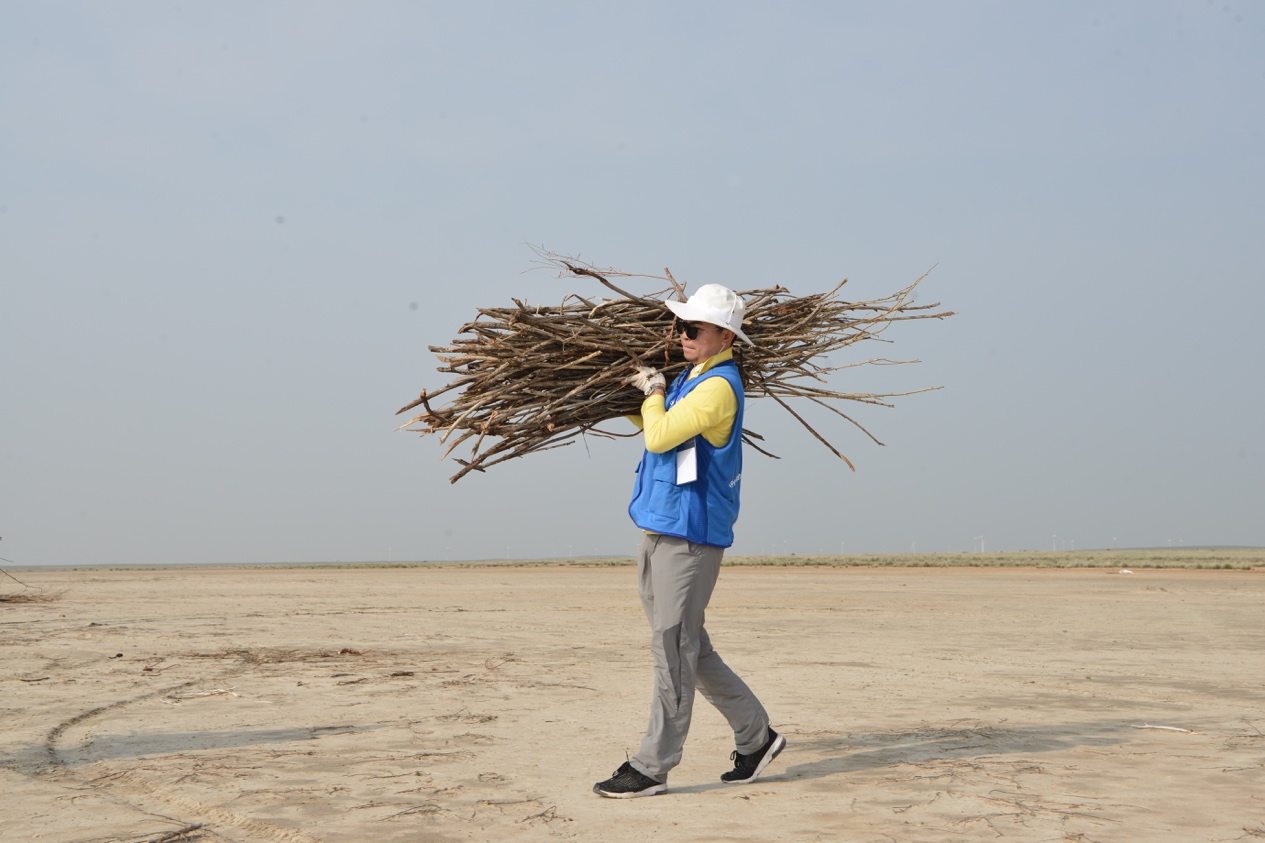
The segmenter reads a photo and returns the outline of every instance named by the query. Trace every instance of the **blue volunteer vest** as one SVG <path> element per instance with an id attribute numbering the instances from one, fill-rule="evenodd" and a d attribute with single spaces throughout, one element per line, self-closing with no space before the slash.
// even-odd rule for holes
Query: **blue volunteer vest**
<path id="1" fill-rule="evenodd" d="M 635 524 L 643 530 L 685 539 L 690 542 L 727 548 L 733 544 L 733 526 L 739 514 L 739 496 L 742 466 L 742 427 L 744 411 L 744 392 L 738 367 L 733 360 L 726 360 L 694 379 L 687 379 L 689 369 L 677 376 L 665 397 L 665 407 L 670 410 L 677 402 L 709 377 L 723 377 L 731 386 L 737 399 L 737 413 L 728 443 L 718 448 L 712 445 L 700 433 L 692 441 L 696 450 L 697 480 L 677 485 L 677 447 L 659 455 L 645 450 L 638 468 L 629 514 Z"/>

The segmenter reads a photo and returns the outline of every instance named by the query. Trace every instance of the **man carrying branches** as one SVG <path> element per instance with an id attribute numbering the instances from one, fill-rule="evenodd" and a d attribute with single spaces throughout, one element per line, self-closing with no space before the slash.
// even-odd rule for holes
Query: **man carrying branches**
<path id="1" fill-rule="evenodd" d="M 649 725 L 638 752 L 608 779 L 593 785 L 597 794 L 618 799 L 666 792 L 668 772 L 680 762 L 689 727 L 696 687 L 726 718 L 735 735 L 734 768 L 720 777 L 726 783 L 752 782 L 785 747 L 785 739 L 772 729 L 766 711 L 749 687 L 728 667 L 713 648 L 704 626 L 705 611 L 717 580 L 724 549 L 733 544 L 733 525 L 738 517 L 742 462 L 743 384 L 731 347 L 737 336 L 752 345 L 742 328 L 746 307 L 739 295 L 721 285 L 705 285 L 685 302 L 664 302 L 674 314 L 683 355 L 693 367 L 681 373 L 668 389 L 664 377 L 653 367 L 640 366 L 629 382 L 645 392 L 640 416 L 633 419 L 644 432 L 645 445 L 628 514 L 645 533 L 639 551 L 639 595 L 651 626 L 655 684 Z"/>

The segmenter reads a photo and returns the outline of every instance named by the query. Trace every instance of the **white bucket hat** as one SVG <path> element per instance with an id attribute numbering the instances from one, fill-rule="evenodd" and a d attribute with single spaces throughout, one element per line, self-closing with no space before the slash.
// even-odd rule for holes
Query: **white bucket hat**
<path id="1" fill-rule="evenodd" d="M 665 302 L 666 306 L 680 319 L 687 322 L 702 321 L 732 331 L 749 345 L 755 345 L 741 328 L 746 310 L 745 304 L 739 296 L 728 288 L 715 284 L 708 284 L 699 288 L 686 302 L 672 301 Z"/>

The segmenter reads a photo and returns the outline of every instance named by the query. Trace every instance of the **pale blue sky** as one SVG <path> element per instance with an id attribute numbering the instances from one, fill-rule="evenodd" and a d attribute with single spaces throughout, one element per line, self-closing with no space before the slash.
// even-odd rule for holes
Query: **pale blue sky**
<path id="1" fill-rule="evenodd" d="M 748 421 L 784 459 L 748 454 L 735 554 L 929 551 L 998 550 L 1212 544 L 1265 545 L 1265 340 L 1259 323 L 1265 310 L 1265 10 L 1224 2 L 518 3 L 13 3 L 0 8 L 0 557 L 24 564 L 358 561 L 631 554 L 637 537 L 625 513 L 638 444 L 597 440 L 507 464 L 452 485 L 437 442 L 394 431 L 398 406 L 445 382 L 426 346 L 446 343 L 477 308 L 522 299 L 551 304 L 580 285 L 530 269 L 532 243 L 636 272 L 670 269 L 682 281 L 819 292 L 847 276 L 852 298 L 884 296 L 936 265 L 921 295 L 960 313 L 949 321 L 895 327 L 880 351 L 921 365 L 840 373 L 838 389 L 945 388 L 855 413 L 888 447 L 880 448 L 822 413 L 810 417 L 858 466 L 853 475 L 776 407 L 753 401 Z"/>

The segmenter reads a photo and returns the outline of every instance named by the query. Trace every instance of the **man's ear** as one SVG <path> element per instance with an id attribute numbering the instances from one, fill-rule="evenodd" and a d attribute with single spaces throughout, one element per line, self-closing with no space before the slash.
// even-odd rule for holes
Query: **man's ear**
<path id="1" fill-rule="evenodd" d="M 725 343 L 726 348 L 732 347 L 736 339 L 736 333 L 727 329 L 723 329 L 725 335 L 727 335 Z"/>

